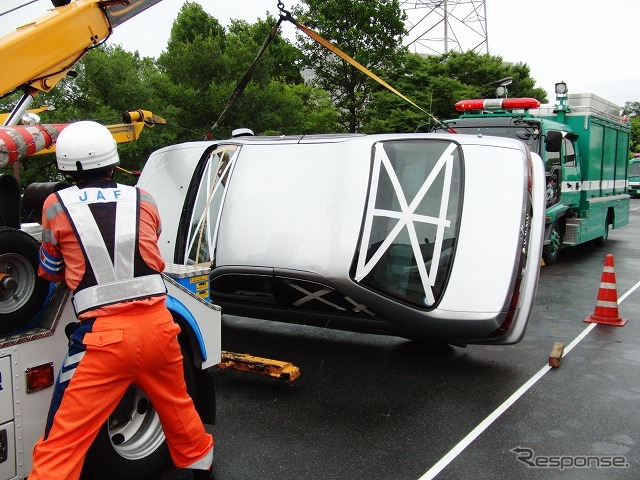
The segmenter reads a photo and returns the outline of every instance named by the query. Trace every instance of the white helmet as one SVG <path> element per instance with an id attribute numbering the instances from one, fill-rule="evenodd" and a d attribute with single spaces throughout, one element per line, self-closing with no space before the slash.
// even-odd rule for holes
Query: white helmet
<path id="1" fill-rule="evenodd" d="M 56 157 L 58 169 L 63 172 L 76 173 L 106 168 L 120 164 L 116 142 L 107 128 L 101 124 L 91 121 L 79 121 L 66 126 L 60 133 L 56 142 Z"/>

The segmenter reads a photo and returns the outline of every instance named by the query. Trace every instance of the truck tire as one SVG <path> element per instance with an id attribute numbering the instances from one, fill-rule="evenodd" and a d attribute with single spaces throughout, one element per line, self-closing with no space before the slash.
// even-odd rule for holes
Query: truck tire
<path id="1" fill-rule="evenodd" d="M 157 480 L 172 464 L 165 436 L 163 432 L 158 415 L 145 393 L 132 384 L 115 411 L 101 429 L 86 455 L 81 480 Z M 195 398 L 196 380 L 193 363 L 185 349 L 181 348 L 184 360 L 183 365 L 186 385 L 189 395 Z"/>
<path id="2" fill-rule="evenodd" d="M 548 244 L 543 246 L 543 252 L 542 254 L 544 262 L 548 265 L 556 263 L 558 257 L 562 242 L 562 240 L 559 228 L 557 222 L 552 225 L 552 227 Z"/>
<path id="3" fill-rule="evenodd" d="M 593 240 L 595 246 L 599 247 L 603 247 L 606 245 L 608 238 L 610 226 L 610 220 L 608 216 L 604 227 L 604 235 Z"/>
<path id="4" fill-rule="evenodd" d="M 0 334 L 6 333 L 17 330 L 27 325 L 44 304 L 49 291 L 50 283 L 38 277 L 38 269 L 39 243 L 30 235 L 17 229 L 6 227 L 0 227 Z"/>

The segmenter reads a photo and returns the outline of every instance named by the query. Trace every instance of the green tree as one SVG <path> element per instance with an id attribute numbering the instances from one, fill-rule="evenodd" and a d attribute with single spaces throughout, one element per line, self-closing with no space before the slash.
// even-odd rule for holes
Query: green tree
<path id="1" fill-rule="evenodd" d="M 640 101 L 627 101 L 624 106 L 623 109 L 622 113 L 629 116 L 634 117 L 640 117 Z"/>
<path id="2" fill-rule="evenodd" d="M 298 10 L 296 14 L 302 23 L 315 31 L 360 63 L 382 78 L 397 65 L 396 60 L 400 57 L 402 36 L 405 32 L 402 13 L 397 0 L 376 1 L 372 0 L 303 0 L 307 10 Z M 298 41 L 306 56 L 306 63 L 313 71 L 315 76 L 313 83 L 328 91 L 341 112 L 341 121 L 349 132 L 354 132 L 361 126 L 362 116 L 374 88 L 375 82 L 347 62 L 329 53 L 326 48 L 298 34 Z"/>
<path id="3" fill-rule="evenodd" d="M 297 47 L 293 45 L 279 33 L 271 41 L 264 55 L 260 60 L 256 68 L 262 72 L 261 77 L 268 79 L 273 79 L 290 84 L 298 84 L 304 82 L 301 72 L 303 60 L 303 54 Z M 232 20 L 228 35 L 227 56 L 233 61 L 236 57 L 228 44 L 235 40 L 235 46 L 244 45 L 250 49 L 249 61 L 239 62 L 243 70 L 237 73 L 237 79 L 241 78 L 249 64 L 253 61 L 277 21 L 274 17 L 268 15 L 266 20 L 258 19 L 256 23 L 252 24 L 242 20 Z"/>
<path id="4" fill-rule="evenodd" d="M 179 105 L 178 122 L 186 128 L 185 132 L 198 132 L 198 137 L 202 139 L 212 124 L 218 120 L 236 86 L 255 59 L 270 31 L 277 21 L 272 17 L 250 24 L 244 21 L 233 20 L 227 31 L 211 27 L 218 24 L 197 4 L 186 2 L 174 23 L 167 49 L 158 58 L 158 65 L 166 77 L 158 84 L 156 92 L 171 105 Z M 250 83 L 232 109 L 226 113 L 213 135 L 216 139 L 229 135 L 232 129 L 241 126 L 252 128 L 256 133 L 267 131 L 295 133 L 294 128 L 308 128 L 300 118 L 300 109 L 305 105 L 304 100 L 291 85 L 301 84 L 303 80 L 300 72 L 301 52 L 278 32 L 257 64 Z M 210 26 L 203 29 L 191 30 L 193 24 Z M 323 109 L 334 107 L 324 104 Z"/>
<path id="5" fill-rule="evenodd" d="M 545 89 L 535 87 L 535 79 L 531 78 L 529 67 L 523 63 L 517 63 L 513 64 L 505 62 L 501 56 L 486 54 L 481 54 L 471 51 L 462 53 L 454 51 L 444 55 L 427 57 L 430 73 L 435 76 L 445 76 L 458 80 L 462 83 L 476 87 L 478 98 L 495 98 L 495 81 L 507 77 L 513 77 L 513 81 L 509 87 L 509 97 L 533 97 L 543 102 L 547 101 Z"/>
<path id="6" fill-rule="evenodd" d="M 158 60 L 140 57 L 138 53 L 130 53 L 117 46 L 109 45 L 91 50 L 76 67 L 74 77 L 68 76 L 47 94 L 41 94 L 34 105 L 53 104 L 57 109 L 40 114 L 43 123 L 67 123 L 79 120 L 93 120 L 106 125 L 121 124 L 122 112 L 141 109 L 149 110 L 167 120 L 167 124 L 145 129 L 137 141 L 119 144 L 121 167 L 129 171 L 139 171 L 151 152 L 166 145 L 204 138 L 213 122 L 217 119 L 238 82 L 256 56 L 268 33 L 277 22 L 271 17 L 253 24 L 233 20 L 228 33 L 196 3 L 186 2 L 174 24 L 167 47 Z M 301 51 L 278 34 L 259 63 L 254 79 L 214 136 L 218 138 L 227 138 L 234 127 L 247 126 L 257 132 L 296 134 L 341 131 L 336 108 L 323 90 L 304 84 L 300 72 Z M 53 153 L 29 157 L 20 162 L 22 184 L 60 179 Z M 17 93 L 0 99 L 1 110 L 9 111 L 21 96 Z M 124 183 L 134 183 L 136 178 L 120 171 L 115 178 Z M 13 167 L 8 167 L 1 173 L 13 173 Z"/>
<path id="7" fill-rule="evenodd" d="M 630 155 L 640 152 L 640 101 L 627 101 L 624 106 L 622 113 L 628 116 L 630 121 L 631 126 Z"/>
<path id="8" fill-rule="evenodd" d="M 631 125 L 630 154 L 632 157 L 634 153 L 640 153 L 640 117 L 631 117 L 630 122 Z"/>
<path id="9" fill-rule="evenodd" d="M 297 84 L 293 85 L 272 81 L 268 86 L 249 85 L 238 103 L 238 108 L 229 115 L 228 123 L 236 127 L 249 127 L 257 133 L 273 135 L 289 134 L 293 135 L 304 134 L 340 132 L 344 131 L 338 119 L 338 112 L 325 91 L 305 84 Z M 257 110 L 254 105 L 261 105 Z"/>
<path id="10" fill-rule="evenodd" d="M 223 53 L 226 33 L 215 18 L 205 12 L 201 5 L 187 1 L 182 6 L 177 18 L 173 23 L 166 50 L 161 53 L 157 60 L 157 64 L 172 82 L 205 91 L 211 82 L 226 79 L 226 65 L 220 61 Z"/>
<path id="11" fill-rule="evenodd" d="M 506 64 L 501 57 L 468 52 L 464 53 L 453 52 L 440 56 L 425 56 L 408 53 L 402 58 L 401 66 L 389 74 L 388 81 L 395 88 L 429 113 L 422 112 L 397 96 L 380 86 L 372 97 L 364 119 L 363 131 L 371 133 L 391 131 L 395 132 L 420 130 L 424 130 L 438 122 L 434 119 L 443 120 L 457 116 L 454 106 L 457 101 L 467 98 L 487 98 L 494 97 L 495 81 L 507 77 L 513 77 L 513 83 L 508 86 L 510 97 L 519 96 L 534 97 L 546 103 L 546 91 L 535 86 L 535 80 L 529 76 L 529 66 L 520 63 Z"/>
<path id="12" fill-rule="evenodd" d="M 122 112 L 141 109 L 148 110 L 164 118 L 173 112 L 154 91 L 153 85 L 160 83 L 160 74 L 152 59 L 139 57 L 138 53 L 130 53 L 117 46 L 107 46 L 90 50 L 75 68 L 76 76 L 63 79 L 50 93 L 38 95 L 37 106 L 44 103 L 55 106 L 55 110 L 40 113 L 42 123 L 68 123 L 79 120 L 93 120 L 106 125 L 122 124 Z M 130 171 L 139 171 L 152 151 L 177 140 L 176 129 L 171 130 L 171 121 L 168 126 L 162 125 L 151 129 L 145 128 L 137 141 L 120 144 L 118 148 L 122 169 Z M 55 167 L 55 156 L 50 154 L 28 157 L 21 161 L 21 181 L 23 185 L 36 181 L 49 181 L 60 177 Z M 117 180 L 125 183 L 134 183 L 136 178 L 119 170 Z"/>

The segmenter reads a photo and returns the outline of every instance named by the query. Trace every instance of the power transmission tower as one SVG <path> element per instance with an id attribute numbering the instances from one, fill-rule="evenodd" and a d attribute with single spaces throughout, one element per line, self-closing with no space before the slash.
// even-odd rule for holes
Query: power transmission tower
<path id="1" fill-rule="evenodd" d="M 407 16 L 405 23 L 408 33 L 404 43 L 417 53 L 428 53 L 443 54 L 453 50 L 462 52 L 471 50 L 480 53 L 489 53 L 486 7 L 486 0 L 405 0 L 400 2 L 400 6 Z"/>

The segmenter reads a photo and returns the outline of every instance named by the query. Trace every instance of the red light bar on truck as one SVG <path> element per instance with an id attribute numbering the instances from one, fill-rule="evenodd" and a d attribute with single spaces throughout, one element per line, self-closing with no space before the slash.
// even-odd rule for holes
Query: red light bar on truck
<path id="1" fill-rule="evenodd" d="M 540 107 L 540 102 L 533 98 L 524 98 L 509 98 L 487 99 L 481 99 L 463 100 L 456 103 L 455 107 L 457 111 L 486 110 L 528 109 Z"/>

